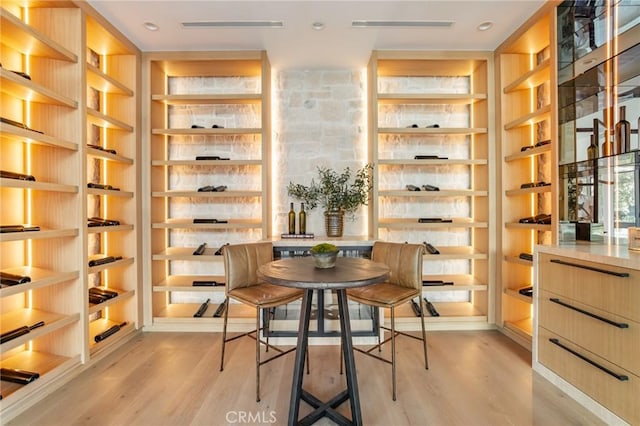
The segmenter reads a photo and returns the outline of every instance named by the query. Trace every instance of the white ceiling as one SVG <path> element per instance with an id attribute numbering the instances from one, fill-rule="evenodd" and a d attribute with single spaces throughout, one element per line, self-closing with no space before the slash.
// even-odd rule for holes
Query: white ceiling
<path id="1" fill-rule="evenodd" d="M 276 1 L 258 0 L 210 1 L 174 0 L 89 0 L 93 7 L 112 23 L 143 51 L 250 50 L 267 50 L 272 66 L 277 69 L 360 69 L 366 66 L 371 51 L 376 49 L 443 50 L 493 50 L 541 6 L 544 0 L 428 0 L 419 1 L 375 0 L 292 0 Z M 183 28 L 181 23 L 187 21 L 216 21 L 221 20 L 283 20 L 284 28 Z M 352 20 L 455 21 L 450 28 L 351 28 Z M 483 32 L 476 29 L 484 21 L 493 21 L 493 28 Z M 159 31 L 148 31 L 143 25 L 146 21 L 159 25 Z M 321 31 L 312 30 L 311 24 L 315 22 L 325 23 L 325 29 Z"/>

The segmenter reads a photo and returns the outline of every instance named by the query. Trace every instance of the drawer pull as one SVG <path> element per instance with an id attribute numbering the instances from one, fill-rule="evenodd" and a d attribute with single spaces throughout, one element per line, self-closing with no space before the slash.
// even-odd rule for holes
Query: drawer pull
<path id="1" fill-rule="evenodd" d="M 557 298 L 550 298 L 549 300 L 554 303 L 558 304 L 562 306 L 588 316 L 606 323 L 618 328 L 625 329 L 630 327 L 627 323 L 623 323 L 617 322 L 587 311 L 577 307 L 571 305 Z"/>
<path id="2" fill-rule="evenodd" d="M 558 339 L 554 338 L 549 338 L 549 341 L 584 361 L 614 377 L 620 381 L 627 381 L 629 380 L 628 376 L 624 375 L 620 375 L 597 363 L 593 361 L 581 354 L 560 343 Z"/>
<path id="3" fill-rule="evenodd" d="M 629 277 L 629 273 L 616 272 L 595 267 L 563 261 L 559 259 L 550 259 L 550 263 L 555 263 L 567 266 L 570 266 L 593 271 L 618 277 Z"/>

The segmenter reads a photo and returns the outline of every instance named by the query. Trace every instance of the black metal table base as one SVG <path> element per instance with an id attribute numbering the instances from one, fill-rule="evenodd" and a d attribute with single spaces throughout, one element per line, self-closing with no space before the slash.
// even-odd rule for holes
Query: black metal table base
<path id="1" fill-rule="evenodd" d="M 347 389 L 339 393 L 327 402 L 323 402 L 310 393 L 302 389 L 305 355 L 308 344 L 308 332 L 311 313 L 313 290 L 307 289 L 304 293 L 302 303 L 298 335 L 298 347 L 296 352 L 288 425 L 309 425 L 326 416 L 339 425 L 362 425 L 362 421 L 353 351 L 346 293 L 346 289 L 338 289 L 337 293 L 341 330 L 342 345 L 345 365 L 345 375 L 347 383 Z M 352 419 L 350 420 L 334 409 L 346 401 L 350 401 Z M 298 420 L 301 399 L 316 409 L 302 419 Z"/>

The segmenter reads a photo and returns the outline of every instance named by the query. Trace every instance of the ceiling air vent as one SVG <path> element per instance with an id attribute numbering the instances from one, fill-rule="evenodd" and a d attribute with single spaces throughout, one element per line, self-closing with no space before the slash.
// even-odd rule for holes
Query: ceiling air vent
<path id="1" fill-rule="evenodd" d="M 193 21 L 191 22 L 182 22 L 181 25 L 185 28 L 283 28 L 284 26 L 282 21 Z"/>
<path id="2" fill-rule="evenodd" d="M 352 28 L 388 27 L 399 28 L 446 28 L 451 27 L 454 23 L 454 21 L 398 21 L 376 20 L 356 20 L 352 22 Z"/>

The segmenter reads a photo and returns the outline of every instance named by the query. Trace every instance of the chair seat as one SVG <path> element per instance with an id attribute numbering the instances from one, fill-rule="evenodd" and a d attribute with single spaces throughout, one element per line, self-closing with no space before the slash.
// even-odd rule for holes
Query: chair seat
<path id="1" fill-rule="evenodd" d="M 274 285 L 267 283 L 262 283 L 254 286 L 236 288 L 227 292 L 229 296 L 247 304 L 263 308 L 267 308 L 282 305 L 293 301 L 302 297 L 303 290 Z"/>
<path id="2" fill-rule="evenodd" d="M 415 297 L 420 296 L 420 292 L 414 288 L 403 287 L 386 282 L 376 284 L 363 287 L 348 289 L 347 292 L 349 298 L 358 302 L 379 307 L 391 307 L 406 302 Z"/>

